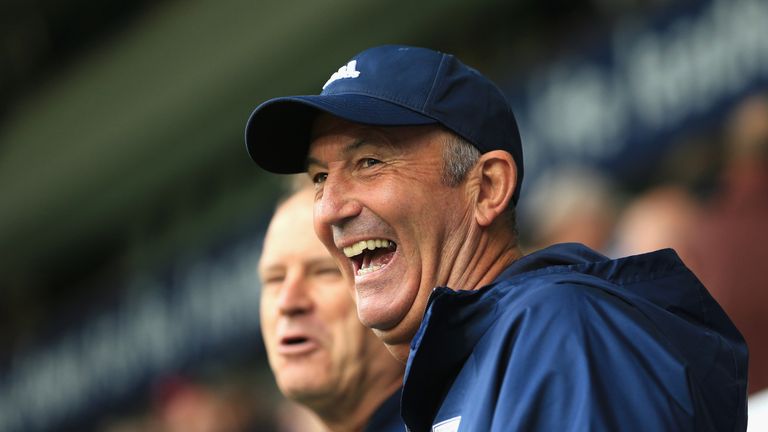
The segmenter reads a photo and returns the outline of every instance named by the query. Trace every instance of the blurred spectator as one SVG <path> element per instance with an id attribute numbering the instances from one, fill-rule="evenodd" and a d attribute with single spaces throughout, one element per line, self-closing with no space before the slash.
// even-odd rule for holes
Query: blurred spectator
<path id="1" fill-rule="evenodd" d="M 610 255 L 615 256 L 635 255 L 665 248 L 673 248 L 687 265 L 690 260 L 690 243 L 694 221 L 698 218 L 699 210 L 698 204 L 692 196 L 682 187 L 670 185 L 653 188 L 641 194 L 628 204 L 622 213 L 617 223 Z"/>
<path id="2" fill-rule="evenodd" d="M 540 249 L 553 244 L 567 242 L 575 242 L 582 243 L 598 251 L 605 252 L 615 222 L 618 205 L 618 196 L 608 180 L 595 171 L 586 167 L 562 167 L 537 183 L 536 190 L 527 192 L 529 202 L 525 208 L 526 216 L 533 231 L 533 238 L 527 240 L 531 250 Z"/>
<path id="3" fill-rule="evenodd" d="M 691 267 L 730 316 L 745 338 L 750 349 L 749 376 L 749 393 L 768 388 L 768 277 L 765 266 L 768 261 L 768 144 L 768 100 L 764 94 L 748 98 L 737 107 L 728 124 L 726 136 L 726 161 L 716 193 L 705 209 L 702 220 L 693 228 Z"/>
<path id="4" fill-rule="evenodd" d="M 281 392 L 288 398 L 304 405 L 316 414 L 330 431 L 402 431 L 404 427 L 399 414 L 399 396 L 404 366 L 393 357 L 379 339 L 359 322 L 352 294 L 351 281 L 344 279 L 335 262 L 313 231 L 313 214 L 314 191 L 310 188 L 303 188 L 279 206 L 268 228 L 259 265 L 259 274 L 262 282 L 261 311 L 262 332 L 270 364 Z"/>
<path id="5" fill-rule="evenodd" d="M 147 432 L 278 432 L 273 414 L 264 409 L 261 397 L 257 397 L 254 389 L 250 388 L 252 383 L 244 377 L 230 374 L 211 382 L 200 380 L 194 380 L 180 376 L 170 377 L 162 381 L 156 393 L 154 423 L 147 423 Z"/>

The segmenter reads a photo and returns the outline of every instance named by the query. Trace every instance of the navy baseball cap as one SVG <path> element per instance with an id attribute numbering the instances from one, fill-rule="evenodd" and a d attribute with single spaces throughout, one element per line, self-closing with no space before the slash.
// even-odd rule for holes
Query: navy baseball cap
<path id="1" fill-rule="evenodd" d="M 287 174 L 306 172 L 306 159 L 310 143 L 312 122 L 319 113 L 324 112 L 355 123 L 383 126 L 403 126 L 439 124 L 461 136 L 483 153 L 494 150 L 505 150 L 513 156 L 517 170 L 517 183 L 512 202 L 517 203 L 523 178 L 523 160 L 521 140 L 514 115 L 506 98 L 494 83 L 453 56 L 424 48 L 395 45 L 372 47 L 359 53 L 330 77 L 319 95 L 308 95 L 281 97 L 265 101 L 253 111 L 247 123 L 245 133 L 246 147 L 251 157 L 259 166 L 274 173 Z"/>

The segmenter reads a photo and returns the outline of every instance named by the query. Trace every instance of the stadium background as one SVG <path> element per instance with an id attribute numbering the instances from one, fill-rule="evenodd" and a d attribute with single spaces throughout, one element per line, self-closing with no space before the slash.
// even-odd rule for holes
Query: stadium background
<path id="1" fill-rule="evenodd" d="M 744 135 L 768 142 L 768 116 L 756 122 L 738 119 L 768 113 L 757 108 L 737 118 L 743 107 L 768 88 L 768 3 L 762 0 L 666 0 L 370 1 L 174 0 L 129 2 L 80 0 L 70 2 L 4 0 L 0 2 L 0 425 L 0 431 L 119 430 L 172 430 L 174 404 L 185 397 L 209 408 L 211 418 L 228 419 L 236 430 L 278 430 L 284 408 L 269 376 L 258 329 L 258 284 L 255 269 L 261 237 L 282 181 L 257 169 L 245 154 L 242 133 L 248 114 L 258 102 L 280 95 L 318 92 L 328 76 L 358 51 L 381 42 L 421 45 L 453 53 L 500 84 L 516 108 L 525 147 L 526 177 L 521 204 L 521 233 L 528 249 L 562 240 L 581 240 L 610 255 L 636 251 L 629 229 L 635 219 L 670 214 L 669 218 L 649 223 L 660 232 L 639 234 L 643 241 L 659 234 L 658 246 L 678 246 L 675 233 L 716 194 L 735 139 Z M 649 195 L 658 199 L 646 214 L 632 208 Z M 763 223 L 754 234 L 755 251 L 768 230 Z"/>

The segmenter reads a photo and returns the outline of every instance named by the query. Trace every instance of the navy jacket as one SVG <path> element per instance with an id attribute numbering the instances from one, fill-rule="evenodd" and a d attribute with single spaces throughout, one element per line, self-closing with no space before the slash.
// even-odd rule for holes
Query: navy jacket
<path id="1" fill-rule="evenodd" d="M 559 244 L 519 259 L 505 270 L 492 284 L 476 291 L 458 291 L 437 287 L 431 295 L 423 321 L 411 345 L 402 398 L 402 416 L 410 431 L 665 431 L 745 431 L 746 422 L 747 349 L 742 336 L 706 290 L 671 249 L 615 260 L 611 260 L 579 244 Z"/>
<path id="2" fill-rule="evenodd" d="M 400 409 L 401 390 L 398 390 L 380 405 L 369 420 L 364 432 L 403 432 L 405 429 L 400 414 Z"/>

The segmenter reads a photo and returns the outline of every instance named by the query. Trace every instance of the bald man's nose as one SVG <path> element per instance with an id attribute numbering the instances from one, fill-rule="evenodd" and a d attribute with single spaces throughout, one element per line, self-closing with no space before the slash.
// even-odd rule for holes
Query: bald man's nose
<path id="1" fill-rule="evenodd" d="M 284 281 L 279 294 L 277 305 L 281 314 L 286 315 L 295 315 L 310 312 L 313 306 L 313 302 L 309 292 L 308 286 L 304 272 L 289 275 Z"/>

